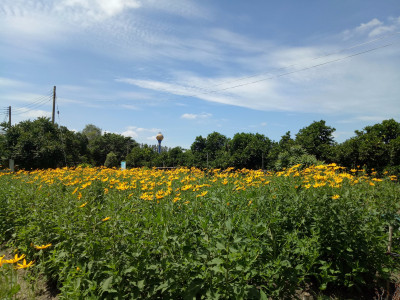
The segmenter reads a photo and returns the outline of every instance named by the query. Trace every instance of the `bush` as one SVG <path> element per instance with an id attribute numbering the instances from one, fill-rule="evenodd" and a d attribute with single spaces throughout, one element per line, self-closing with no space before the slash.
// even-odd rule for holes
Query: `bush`
<path id="1" fill-rule="evenodd" d="M 105 161 L 104 166 L 110 168 L 114 167 L 118 167 L 119 166 L 119 162 L 117 156 L 114 152 L 109 152 L 111 153 L 108 153 Z"/>

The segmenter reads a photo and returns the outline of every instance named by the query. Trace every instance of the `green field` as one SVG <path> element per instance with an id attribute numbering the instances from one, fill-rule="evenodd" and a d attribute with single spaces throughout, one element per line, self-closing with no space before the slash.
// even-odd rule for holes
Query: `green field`
<path id="1" fill-rule="evenodd" d="M 58 169 L 0 174 L 0 242 L 17 249 L 16 254 L 26 256 L 26 262 L 35 261 L 26 271 L 31 276 L 43 275 L 57 286 L 62 299 L 276 299 L 300 297 L 303 292 L 308 292 L 316 298 L 325 295 L 355 299 L 386 287 L 386 283 L 399 267 L 399 261 L 387 254 L 389 225 L 394 227 L 392 252 L 400 251 L 398 244 L 399 232 L 400 188 L 395 176 L 385 176 L 380 179 L 361 170 L 346 171 L 334 164 L 305 168 L 295 166 L 285 171 L 273 173 L 247 170 L 204 170 L 183 168 L 165 171 L 140 168 L 123 171 L 103 168 Z M 0 268 L 0 278 L 6 276 L 6 262 Z"/>

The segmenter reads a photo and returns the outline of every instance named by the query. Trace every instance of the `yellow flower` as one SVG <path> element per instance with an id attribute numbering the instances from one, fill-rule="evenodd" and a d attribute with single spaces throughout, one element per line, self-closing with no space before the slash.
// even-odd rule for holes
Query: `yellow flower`
<path id="1" fill-rule="evenodd" d="M 87 205 L 88 202 L 87 202 L 83 203 L 83 204 L 78 207 L 81 208 L 82 208 Z"/>
<path id="2" fill-rule="evenodd" d="M 34 248 L 38 250 L 40 250 L 48 248 L 52 246 L 52 244 L 50 243 L 46 245 L 44 245 L 38 246 L 34 245 Z"/>
<path id="3" fill-rule="evenodd" d="M 6 256 L 4 255 L 0 257 L 0 268 L 2 266 L 3 262 L 2 262 L 4 257 Z"/>
<path id="4" fill-rule="evenodd" d="M 340 195 L 336 194 L 337 195 L 333 195 L 332 198 L 334 200 L 341 198 L 340 197 Z"/>
<path id="5" fill-rule="evenodd" d="M 205 191 L 200 194 L 195 197 L 201 197 L 205 196 L 208 192 L 209 191 Z"/>
<path id="6" fill-rule="evenodd" d="M 27 264 L 25 259 L 24 259 L 22 264 L 17 264 L 19 265 L 15 268 L 18 269 L 25 269 L 33 265 L 34 261 L 32 261 Z"/>
<path id="7" fill-rule="evenodd" d="M 101 220 L 104 222 L 110 219 L 110 217 L 107 217 Z"/>
<path id="8" fill-rule="evenodd" d="M 71 193 L 74 194 L 78 191 L 79 187 L 78 187 Z"/>
<path id="9" fill-rule="evenodd" d="M 25 257 L 25 254 L 23 254 L 19 257 L 18 258 L 18 254 L 15 254 L 15 255 L 14 259 L 5 260 L 2 262 L 11 264 L 15 263 L 19 261 Z"/>
<path id="10" fill-rule="evenodd" d="M 81 192 L 79 192 L 77 197 L 79 201 L 82 197 L 82 196 Z"/>

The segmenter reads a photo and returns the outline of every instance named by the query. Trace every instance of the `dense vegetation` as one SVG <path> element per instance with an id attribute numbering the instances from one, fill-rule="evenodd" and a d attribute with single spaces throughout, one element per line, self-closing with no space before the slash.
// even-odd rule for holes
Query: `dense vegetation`
<path id="1" fill-rule="evenodd" d="M 162 166 L 171 167 L 182 166 L 204 168 L 224 168 L 231 167 L 238 168 L 278 170 L 300 163 L 306 166 L 321 163 L 336 163 L 349 169 L 363 166 L 380 171 L 388 170 L 397 174 L 400 170 L 400 123 L 390 119 L 355 132 L 355 136 L 342 143 L 335 142 L 333 135 L 335 129 L 326 125 L 324 120 L 314 122 L 300 130 L 293 138 L 289 131 L 276 143 L 260 133 L 238 133 L 229 138 L 217 132 L 210 133 L 207 137 L 197 136 L 190 148 L 185 150 L 180 147 L 170 148 L 164 147 L 160 156 L 156 151 L 156 146 L 139 144 L 131 138 L 113 133 L 102 133 L 101 129 L 89 123 L 81 132 L 72 132 L 65 127 L 53 124 L 46 117 L 31 121 L 25 121 L 10 127 L 5 123 L 2 124 L 3 132 L 0 136 L 0 157 L 4 166 L 8 166 L 7 159 L 12 158 L 19 167 L 23 169 L 51 168 L 84 164 L 95 166 L 118 166 L 121 160 L 126 160 L 128 167 L 145 167 Z"/>
<path id="2" fill-rule="evenodd" d="M 104 168 L 69 168 L 0 174 L 0 243 L 6 241 L 14 246 L 16 258 L 26 255 L 27 263 L 18 265 L 21 269 L 33 261 L 29 272 L 45 274 L 60 290 L 62 299 L 288 299 L 307 291 L 314 296 L 326 294 L 358 299 L 364 295 L 369 299 L 383 287 L 390 274 L 398 270 L 399 262 L 386 254 L 389 224 L 395 226 L 394 241 L 399 239 L 398 213 L 400 206 L 400 187 L 395 176 L 376 178 L 374 173 L 367 175 L 364 170 L 355 169 L 348 173 L 338 166 L 331 164 L 301 169 L 300 164 L 281 172 L 269 172 L 228 169 L 224 171 L 180 168 L 168 171 L 142 168 L 137 168 L 123 171 Z M 0 282 L 8 264 L 0 262 Z M 398 244 L 394 242 L 393 251 L 399 252 Z M 13 263 L 11 257 L 6 262 Z"/>

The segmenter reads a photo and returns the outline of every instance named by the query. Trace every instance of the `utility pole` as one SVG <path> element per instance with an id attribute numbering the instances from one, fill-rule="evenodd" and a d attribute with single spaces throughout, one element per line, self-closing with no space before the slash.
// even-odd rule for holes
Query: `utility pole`
<path id="1" fill-rule="evenodd" d="M 9 161 L 9 169 L 12 171 L 10 172 L 14 172 L 14 160 L 10 158 Z M 9 128 L 11 128 L 11 107 L 10 105 L 8 109 L 9 121 Z"/>
<path id="2" fill-rule="evenodd" d="M 54 86 L 53 91 L 53 102 L 52 117 L 52 122 L 54 125 L 55 119 L 55 109 L 56 93 L 56 86 Z"/>

